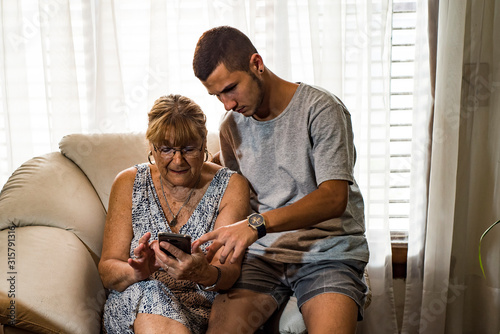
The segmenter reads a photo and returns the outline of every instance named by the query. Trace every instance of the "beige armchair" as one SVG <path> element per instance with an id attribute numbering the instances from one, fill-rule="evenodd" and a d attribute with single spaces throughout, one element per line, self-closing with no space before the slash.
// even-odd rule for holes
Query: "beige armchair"
<path id="1" fill-rule="evenodd" d="M 144 134 L 99 134 L 89 135 L 75 134 L 64 137 L 60 143 L 60 152 L 55 152 L 31 159 L 16 170 L 5 185 L 0 195 L 0 272 L 5 273 L 0 281 L 0 332 L 15 333 L 100 333 L 101 317 L 106 295 L 97 270 L 102 244 L 102 236 L 111 185 L 118 172 L 135 164 L 147 161 L 148 148 Z M 282 333 L 301 333 L 306 331 L 293 297 L 276 323 Z M 209 152 L 218 152 L 218 138 L 213 133 L 208 140 Z"/>
<path id="2" fill-rule="evenodd" d="M 102 243 L 102 235 L 111 184 L 119 171 L 130 166 L 147 160 L 147 144 L 143 134 L 102 134 L 98 135 L 71 135 L 63 138 L 60 144 L 60 151 L 31 159 L 16 170 L 5 185 L 0 195 L 0 253 L 2 271 L 12 278 L 13 285 L 5 279 L 0 280 L 0 321 L 4 326 L 5 333 L 17 333 L 17 328 L 36 333 L 99 333 L 102 309 L 106 296 L 97 269 Z M 9 268 L 7 258 L 12 258 Z"/>

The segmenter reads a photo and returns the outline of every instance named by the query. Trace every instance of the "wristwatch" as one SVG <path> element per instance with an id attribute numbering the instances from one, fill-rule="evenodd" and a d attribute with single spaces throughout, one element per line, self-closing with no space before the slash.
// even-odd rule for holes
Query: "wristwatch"
<path id="1" fill-rule="evenodd" d="M 248 217 L 248 225 L 254 229 L 258 232 L 258 237 L 259 239 L 265 236 L 266 234 L 266 230 L 265 221 L 264 217 L 260 214 L 256 213 L 254 213 L 249 216 Z"/>

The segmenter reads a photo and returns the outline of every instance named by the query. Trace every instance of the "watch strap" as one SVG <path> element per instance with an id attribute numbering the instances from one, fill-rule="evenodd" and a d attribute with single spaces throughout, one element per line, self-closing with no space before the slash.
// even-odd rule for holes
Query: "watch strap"
<path id="1" fill-rule="evenodd" d="M 265 225 L 260 225 L 258 226 L 257 226 L 258 238 L 259 239 L 265 236 L 267 232 L 266 233 L 266 229 Z"/>

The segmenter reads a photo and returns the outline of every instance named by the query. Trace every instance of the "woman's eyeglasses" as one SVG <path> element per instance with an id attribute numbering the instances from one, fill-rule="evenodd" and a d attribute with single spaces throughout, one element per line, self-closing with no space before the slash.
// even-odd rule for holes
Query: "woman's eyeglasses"
<path id="1" fill-rule="evenodd" d="M 197 147 L 189 146 L 183 147 L 179 149 L 174 148 L 166 146 L 157 147 L 154 145 L 155 152 L 159 152 L 161 157 L 164 159 L 172 159 L 174 156 L 176 152 L 180 152 L 183 157 L 186 158 L 194 158 L 198 157 L 203 147 L 203 142 L 201 146 L 199 149 Z"/>

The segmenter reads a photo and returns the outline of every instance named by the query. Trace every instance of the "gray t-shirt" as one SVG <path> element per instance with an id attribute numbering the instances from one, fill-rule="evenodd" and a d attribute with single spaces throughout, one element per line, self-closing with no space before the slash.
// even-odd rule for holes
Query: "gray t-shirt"
<path id="1" fill-rule="evenodd" d="M 323 89 L 300 83 L 288 107 L 276 118 L 269 121 L 259 121 L 234 112 L 228 112 L 223 119 L 220 129 L 221 153 L 223 164 L 247 178 L 254 193 L 251 200 L 252 209 L 257 212 L 264 212 L 294 203 L 313 191 L 323 182 L 329 180 L 345 180 L 349 182 L 349 197 L 346 210 L 341 217 L 325 221 L 304 229 L 268 234 L 253 244 L 248 250 L 252 253 L 265 256 L 281 262 L 290 263 L 303 263 L 336 259 L 354 259 L 367 262 L 369 255 L 365 232 L 363 199 L 353 175 L 355 152 L 350 115 L 346 108 L 338 98 Z"/>

